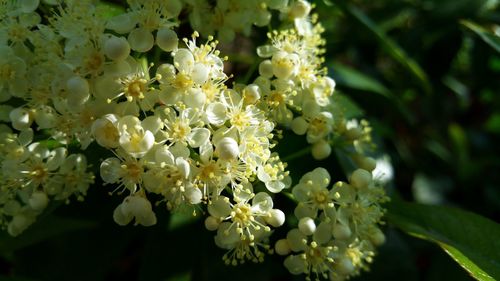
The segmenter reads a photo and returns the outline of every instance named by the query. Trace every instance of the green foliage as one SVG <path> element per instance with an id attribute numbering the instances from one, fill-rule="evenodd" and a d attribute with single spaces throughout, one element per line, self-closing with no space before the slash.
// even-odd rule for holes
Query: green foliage
<path id="1" fill-rule="evenodd" d="M 470 21 L 464 20 L 465 21 L 461 21 L 461 24 L 467 28 L 474 32 L 483 40 L 498 52 L 500 52 L 500 36 L 494 32 L 490 31 L 483 27 L 475 23 Z M 498 25 L 494 27 L 497 29 L 500 28 Z"/>
<path id="2" fill-rule="evenodd" d="M 500 237 L 500 225 L 490 220 L 473 213 L 454 208 L 439 206 L 433 206 L 395 201 L 387 205 L 388 211 L 387 218 L 389 222 L 397 226 L 406 232 L 416 237 L 436 243 L 441 247 L 457 262 L 475 278 L 479 280 L 496 280 L 500 279 L 500 242 L 497 237 Z"/>

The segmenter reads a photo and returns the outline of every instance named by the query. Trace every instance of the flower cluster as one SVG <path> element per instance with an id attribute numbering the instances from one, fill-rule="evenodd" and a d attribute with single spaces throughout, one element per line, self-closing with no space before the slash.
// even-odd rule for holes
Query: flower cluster
<path id="1" fill-rule="evenodd" d="M 360 269 L 367 269 L 367 264 L 372 261 L 375 247 L 383 243 L 385 238 L 378 225 L 384 212 L 380 204 L 387 200 L 383 189 L 373 181 L 371 173 L 362 169 L 358 169 L 353 172 L 348 183 L 338 182 L 329 189 L 330 175 L 324 168 L 318 168 L 305 174 L 297 185 L 293 187 L 293 194 L 299 203 L 294 212 L 299 221 L 298 227 L 289 231 L 286 238 L 278 241 L 275 246 L 276 252 L 282 255 L 289 255 L 285 260 L 284 264 L 292 274 L 300 274 L 304 273 L 310 278 L 312 274 L 318 280 L 320 276 L 334 280 L 343 280 L 350 276 L 359 274 Z"/>
<path id="2" fill-rule="evenodd" d="M 178 0 L 127 1 L 128 8 L 113 16 L 92 0 L 36 1 L 7 1 L 0 1 L 0 152 L 0 226 L 15 236 L 24 231 L 48 205 L 50 200 L 68 201 L 73 197 L 83 200 L 88 188 L 96 180 L 112 186 L 113 194 L 124 197 L 112 214 L 115 223 L 149 226 L 158 223 L 154 206 L 164 205 L 170 212 L 189 212 L 196 216 L 205 215 L 205 227 L 215 233 L 215 244 L 228 251 L 223 257 L 225 263 L 235 265 L 247 261 L 262 262 L 266 253 L 293 254 L 285 259 L 285 266 L 293 273 L 315 274 L 336 280 L 355 274 L 371 260 L 375 247 L 385 239 L 378 227 L 383 211 L 379 204 L 385 200 L 383 189 L 373 184 L 370 172 L 375 168 L 374 160 L 364 156 L 371 145 L 369 124 L 346 120 L 332 108 L 335 83 L 327 74 L 323 66 L 324 41 L 321 36 L 323 29 L 314 15 L 310 15 L 311 5 L 305 0 L 217 1 Z M 293 184 L 287 166 L 274 149 L 284 128 L 305 136 L 316 159 L 326 159 L 332 151 L 330 139 L 337 137 L 345 139 L 356 150 L 351 156 L 361 169 L 354 172 L 349 183 L 339 183 L 328 191 L 330 176 L 326 170 L 319 168 L 305 175 L 292 193 L 299 202 L 294 214 L 300 219 L 298 227 L 271 247 L 273 229 L 284 225 L 285 213 L 274 206 L 274 201 Z M 207 34 L 217 34 L 219 40 L 228 42 L 239 36 L 249 36 L 253 26 L 269 26 L 274 13 L 283 22 L 285 29 L 268 32 L 269 43 L 256 48 L 261 59 L 255 79 L 249 84 L 227 83 L 234 76 L 225 74 L 224 67 L 230 61 L 217 50 L 219 41 Z M 86 160 L 99 146 L 109 152 L 93 164 L 101 177 L 95 179 Z M 177 27 L 183 23 L 184 16 L 196 31 L 187 38 L 179 39 Z M 39 11 L 52 11 L 43 22 Z"/>

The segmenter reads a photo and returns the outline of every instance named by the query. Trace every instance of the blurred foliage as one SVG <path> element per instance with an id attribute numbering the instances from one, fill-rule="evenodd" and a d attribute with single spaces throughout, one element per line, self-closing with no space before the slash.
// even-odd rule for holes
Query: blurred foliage
<path id="1" fill-rule="evenodd" d="M 327 48 L 326 66 L 336 82 L 341 102 L 348 104 L 354 117 L 364 112 L 378 134 L 379 149 L 388 154 L 394 167 L 393 196 L 420 203 L 449 205 L 472 211 L 500 222 L 500 100 L 500 5 L 498 0 L 324 0 L 316 2 L 316 11 L 326 30 Z M 200 221 L 187 215 L 170 217 L 164 212 L 157 211 L 159 223 L 151 228 L 116 226 L 111 216 L 118 199 L 104 195 L 107 188 L 96 185 L 84 203 L 61 206 L 49 213 L 19 239 L 0 236 L 0 281 L 85 280 L 235 280 L 291 280 L 282 264 L 282 257 L 269 256 L 263 265 L 248 264 L 237 268 L 224 266 L 221 259 L 223 252 L 213 244 L 213 234 L 206 231 Z M 386 229 L 387 241 L 381 248 L 370 273 L 364 274 L 356 280 L 472 280 L 469 275 L 436 245 L 411 238 L 389 225 Z M 454 239 L 447 235 L 470 235 L 465 242 L 497 252 L 490 260 L 498 263 L 498 246 L 485 244 L 479 231 L 486 232 L 475 217 L 471 219 L 475 226 L 468 228 L 465 223 L 459 233 L 423 231 L 418 225 L 424 221 L 431 224 L 452 220 L 457 214 L 444 211 L 426 211 L 429 218 L 412 210 L 400 213 L 402 217 L 414 221 L 414 225 L 389 217 L 391 222 L 434 241 L 445 242 L 439 239 Z M 342 180 L 345 163 L 334 157 L 317 163 L 305 152 L 297 151 L 297 147 L 307 146 L 302 138 L 286 134 L 287 142 L 278 148 L 289 164 L 295 181 L 314 166 L 324 165 L 337 172 L 335 179 Z M 250 70 L 244 80 L 250 79 L 255 68 L 252 60 L 245 60 L 244 53 L 238 68 Z M 255 33 L 255 45 L 265 40 L 265 29 Z M 278 207 L 290 210 L 293 204 L 285 199 L 277 201 Z M 448 250 L 452 256 L 464 249 L 450 243 L 454 248 Z M 120 13 L 119 1 L 112 1 L 119 4 L 108 13 Z M 275 237 L 286 235 L 278 229 Z"/>

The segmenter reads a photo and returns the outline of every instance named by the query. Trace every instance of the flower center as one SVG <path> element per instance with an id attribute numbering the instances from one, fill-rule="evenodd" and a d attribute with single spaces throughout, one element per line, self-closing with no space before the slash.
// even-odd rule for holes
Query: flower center
<path id="1" fill-rule="evenodd" d="M 144 79 L 134 79 L 127 83 L 125 87 L 125 95 L 127 95 L 127 97 L 131 97 L 133 99 L 143 99 L 144 97 L 144 93 L 146 90 L 147 81 Z"/>
<path id="2" fill-rule="evenodd" d="M 186 90 L 190 88 L 191 88 L 194 83 L 190 76 L 188 74 L 181 72 L 177 74 L 172 84 L 174 88 L 182 90 Z"/>
<path id="3" fill-rule="evenodd" d="M 240 227 L 244 227 L 250 224 L 254 219 L 252 215 L 250 206 L 246 204 L 241 204 L 243 205 L 236 206 L 234 212 L 231 213 L 232 220 L 237 223 Z"/>

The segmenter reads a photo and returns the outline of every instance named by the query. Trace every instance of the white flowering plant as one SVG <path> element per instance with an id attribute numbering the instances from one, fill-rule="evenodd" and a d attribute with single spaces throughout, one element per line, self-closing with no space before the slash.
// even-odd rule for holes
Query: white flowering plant
<path id="1" fill-rule="evenodd" d="M 246 263 L 264 264 L 267 259 L 279 260 L 285 270 L 306 280 L 346 280 L 367 270 L 375 258 L 377 247 L 384 243 L 384 204 L 390 201 L 384 188 L 391 176 L 390 163 L 378 159 L 380 152 L 375 144 L 370 123 L 361 116 L 351 116 L 349 99 L 335 91 L 336 84 L 325 64 L 325 41 L 321 19 L 314 11 L 315 5 L 304 0 L 216 1 L 192 0 L 129 0 L 117 3 L 89 0 L 0 0 L 0 7 L 0 168 L 0 228 L 11 236 L 22 239 L 34 225 L 43 230 L 45 219 L 59 208 L 75 208 L 84 213 L 86 204 L 99 199 L 98 215 L 123 227 L 117 234 L 165 227 L 180 217 L 201 225 L 208 234 L 192 233 L 183 237 L 169 236 L 180 244 L 199 243 L 200 236 L 211 236 L 202 242 L 218 246 L 208 254 L 218 257 L 220 265 L 237 266 Z M 160 251 L 183 251 L 181 246 Z"/>

